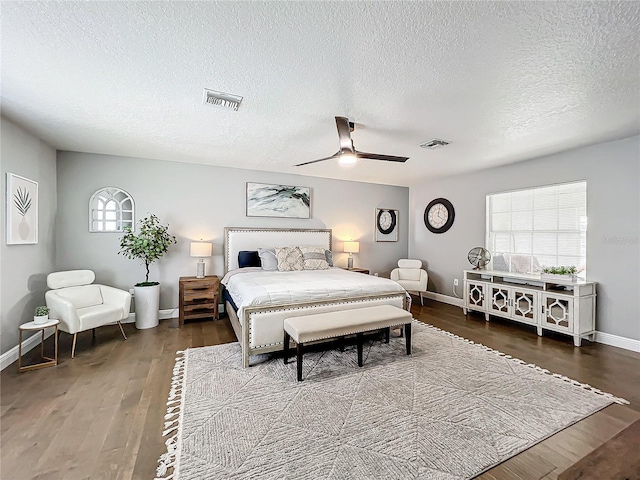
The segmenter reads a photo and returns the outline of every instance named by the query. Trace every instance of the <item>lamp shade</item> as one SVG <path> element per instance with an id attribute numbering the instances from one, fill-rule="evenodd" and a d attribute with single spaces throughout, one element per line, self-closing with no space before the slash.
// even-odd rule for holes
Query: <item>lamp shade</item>
<path id="1" fill-rule="evenodd" d="M 212 254 L 212 242 L 191 242 L 190 247 L 190 257 L 210 257 Z"/>
<path id="2" fill-rule="evenodd" d="M 344 252 L 349 253 L 358 253 L 359 251 L 359 242 L 351 241 L 345 241 L 344 244 Z"/>

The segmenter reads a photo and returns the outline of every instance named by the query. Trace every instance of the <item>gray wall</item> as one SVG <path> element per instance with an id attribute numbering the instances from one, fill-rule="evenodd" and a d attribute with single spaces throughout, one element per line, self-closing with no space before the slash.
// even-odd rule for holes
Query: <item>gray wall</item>
<path id="1" fill-rule="evenodd" d="M 410 228 L 409 251 L 411 257 L 423 259 L 428 265 L 430 290 L 447 295 L 452 295 L 453 278 L 461 279 L 458 294 L 462 296 L 462 270 L 471 268 L 467 260 L 467 253 L 472 247 L 485 245 L 485 196 L 489 193 L 580 180 L 587 180 L 588 231 L 587 236 L 587 264 L 588 280 L 598 282 L 598 290 L 596 327 L 599 331 L 634 339 L 640 339 L 640 247 L 638 242 L 640 231 L 640 136 L 583 148 L 524 162 L 435 180 L 410 190 Z M 430 233 L 423 224 L 423 213 L 428 202 L 437 197 L 447 198 L 454 204 L 456 218 L 452 228 L 446 233 L 437 235 Z"/>
<path id="2" fill-rule="evenodd" d="M 33 320 L 35 306 L 45 305 L 44 294 L 46 287 L 46 275 L 54 269 L 55 251 L 55 237 L 54 232 L 56 212 L 56 153 L 54 149 L 5 118 L 0 118 L 0 155 L 2 214 L 0 258 L 1 269 L 0 290 L 0 350 L 3 354 L 18 344 L 18 325 Z M 38 243 L 33 245 L 6 245 L 5 205 L 7 172 L 23 176 L 38 182 Z"/>
<path id="3" fill-rule="evenodd" d="M 179 276 L 195 275 L 197 259 L 189 257 L 189 241 L 202 239 L 214 242 L 214 256 L 207 260 L 207 273 L 222 275 L 223 271 L 223 231 L 226 226 L 301 228 L 332 228 L 335 266 L 346 266 L 347 254 L 341 253 L 343 240 L 360 240 L 360 254 L 354 254 L 356 265 L 387 276 L 399 258 L 407 257 L 409 192 L 408 188 L 201 165 L 73 152 L 58 152 L 58 195 L 59 215 L 57 233 L 58 248 L 56 258 L 57 270 L 87 268 L 96 271 L 97 281 L 127 289 L 144 279 L 144 267 L 118 254 L 120 233 L 88 233 L 88 202 L 91 195 L 102 186 L 117 186 L 130 193 L 135 201 L 137 220 L 149 212 L 156 214 L 162 222 L 170 224 L 170 233 L 175 234 L 179 242 L 171 248 L 168 254 L 152 266 L 150 280 L 161 281 L 161 309 L 176 308 L 178 304 L 177 286 Z M 311 187 L 311 219 L 253 218 L 245 216 L 246 181 L 305 186 Z M 392 208 L 400 210 L 398 242 L 374 243 L 374 216 L 376 207 Z"/>

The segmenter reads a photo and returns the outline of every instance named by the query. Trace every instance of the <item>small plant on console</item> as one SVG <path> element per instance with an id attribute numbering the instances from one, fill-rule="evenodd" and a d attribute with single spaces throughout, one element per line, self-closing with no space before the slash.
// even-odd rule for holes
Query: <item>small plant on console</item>
<path id="1" fill-rule="evenodd" d="M 562 275 L 573 276 L 577 275 L 578 271 L 577 266 L 553 266 L 551 267 L 543 266 L 541 272 L 545 274 Z"/>

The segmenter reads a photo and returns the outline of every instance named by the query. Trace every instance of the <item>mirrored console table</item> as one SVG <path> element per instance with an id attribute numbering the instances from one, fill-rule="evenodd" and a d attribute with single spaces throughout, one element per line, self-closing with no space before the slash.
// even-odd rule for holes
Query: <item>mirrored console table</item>
<path id="1" fill-rule="evenodd" d="M 544 330 L 559 332 L 573 336 L 575 346 L 580 347 L 582 337 L 587 336 L 592 340 L 595 332 L 596 283 L 579 280 L 548 278 L 539 275 L 519 274 L 499 271 L 479 270 L 464 270 L 464 314 L 467 315 L 470 310 L 483 312 L 487 321 L 493 315 L 536 326 L 538 335 L 542 335 Z"/>

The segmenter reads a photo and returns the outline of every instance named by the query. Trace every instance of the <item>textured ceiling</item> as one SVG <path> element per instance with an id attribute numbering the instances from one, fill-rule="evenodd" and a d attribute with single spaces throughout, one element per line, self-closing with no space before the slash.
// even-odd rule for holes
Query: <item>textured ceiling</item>
<path id="1" fill-rule="evenodd" d="M 3 114 L 25 126 L 58 149 L 133 156 L 412 186 L 427 178 L 522 160 L 579 146 L 638 134 L 640 126 L 640 2 L 114 2 L 1 2 L 1 97 Z M 352 168 L 339 167 L 334 160 L 303 167 L 291 165 L 333 154 L 338 148 L 334 116 L 348 116 L 357 126 L 352 136 L 358 150 L 411 157 L 404 165 L 364 160 Z M 201 104 L 204 87 L 244 96 L 238 112 Z M 424 151 L 417 145 L 435 137 L 451 141 L 450 147 Z"/>

